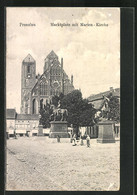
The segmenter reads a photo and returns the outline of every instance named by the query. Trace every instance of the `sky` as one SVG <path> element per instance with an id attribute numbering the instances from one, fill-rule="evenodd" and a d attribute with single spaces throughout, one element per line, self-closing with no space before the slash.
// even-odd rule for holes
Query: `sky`
<path id="1" fill-rule="evenodd" d="M 6 108 L 15 108 L 18 113 L 20 112 L 21 100 L 21 68 L 23 59 L 30 53 L 36 61 L 36 73 L 43 74 L 44 60 L 52 49 L 58 56 L 60 61 L 63 56 L 63 58 L 65 71 L 70 78 L 73 73 L 74 81 L 74 85 L 75 89 L 80 89 L 84 98 L 86 98 L 93 94 L 95 94 L 109 90 L 110 87 L 116 88 L 120 88 L 120 9 L 118 8 L 53 8 L 29 7 L 31 8 L 23 7 L 8 7 L 6 10 Z M 70 26 L 61 27 L 59 26 L 51 26 L 51 23 L 57 24 L 58 23 L 69 23 Z M 35 24 L 35 26 L 20 26 L 20 23 L 25 24 Z M 80 26 L 80 23 L 89 24 L 93 24 L 93 26 Z M 96 26 L 96 23 L 104 24 L 108 24 L 108 26 Z M 71 26 L 77 22 L 78 26 Z"/>

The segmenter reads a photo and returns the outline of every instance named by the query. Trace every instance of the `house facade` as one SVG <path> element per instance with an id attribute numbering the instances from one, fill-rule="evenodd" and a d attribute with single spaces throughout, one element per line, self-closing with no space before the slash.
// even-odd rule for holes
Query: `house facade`
<path id="1" fill-rule="evenodd" d="M 17 114 L 17 116 L 15 122 L 16 134 L 22 136 L 24 136 L 28 134 L 30 136 L 39 134 L 38 133 L 39 117 L 39 115 L 33 114 L 35 115 L 27 114 Z"/>
<path id="2" fill-rule="evenodd" d="M 104 107 L 104 102 L 105 98 L 104 97 L 108 96 L 111 92 L 112 96 L 114 96 L 118 98 L 120 103 L 120 88 L 113 89 L 115 88 L 111 87 L 110 86 L 110 90 L 97 94 L 89 96 L 88 98 L 88 102 L 93 104 L 95 109 L 99 110 L 102 109 L 103 105 Z"/>
<path id="3" fill-rule="evenodd" d="M 17 114 L 15 109 L 7 109 L 6 112 L 6 133 L 9 135 L 13 135 L 15 130 L 15 122 Z"/>
<path id="4" fill-rule="evenodd" d="M 6 112 L 6 132 L 8 135 L 9 136 L 14 136 L 15 132 L 17 134 L 15 135 L 22 136 L 26 136 L 28 133 L 30 136 L 37 135 L 38 133 L 39 117 L 39 115 L 22 114 L 18 114 L 15 109 L 7 109 Z"/>

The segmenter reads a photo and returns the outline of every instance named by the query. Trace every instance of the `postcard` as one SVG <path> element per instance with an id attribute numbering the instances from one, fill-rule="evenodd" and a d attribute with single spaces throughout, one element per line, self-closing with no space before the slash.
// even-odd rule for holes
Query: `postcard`
<path id="1" fill-rule="evenodd" d="M 107 8 L 100 7 L 96 8 L 88 7 L 6 7 L 6 137 L 7 146 L 6 153 L 6 191 L 119 191 L 120 187 L 120 8 Z"/>

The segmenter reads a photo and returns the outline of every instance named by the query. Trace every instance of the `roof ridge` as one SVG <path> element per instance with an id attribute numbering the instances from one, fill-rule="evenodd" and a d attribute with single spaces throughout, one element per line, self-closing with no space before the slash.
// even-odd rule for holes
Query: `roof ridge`
<path id="1" fill-rule="evenodd" d="M 35 62 L 35 60 L 30 53 L 24 58 L 23 62 L 27 61 L 28 60 L 30 62 Z"/>
<path id="2" fill-rule="evenodd" d="M 102 92 L 92 95 L 91 95 L 87 98 L 92 97 L 106 93 L 110 93 L 109 92 L 111 93 L 111 91 L 109 90 Z M 117 90 L 121 88 L 119 88 L 114 88 L 114 90 Z"/>
<path id="3" fill-rule="evenodd" d="M 47 55 L 45 59 L 52 55 L 56 56 L 57 57 L 58 57 L 56 53 L 55 54 L 54 50 L 50 50 L 52 51 Z"/>

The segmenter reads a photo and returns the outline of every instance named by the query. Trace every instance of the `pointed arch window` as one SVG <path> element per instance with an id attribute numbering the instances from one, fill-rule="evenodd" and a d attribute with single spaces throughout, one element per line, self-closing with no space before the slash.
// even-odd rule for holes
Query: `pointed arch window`
<path id="1" fill-rule="evenodd" d="M 41 99 L 40 102 L 40 109 L 43 109 L 43 99 Z"/>
<path id="2" fill-rule="evenodd" d="M 33 99 L 32 104 L 32 114 L 36 114 L 36 101 L 37 100 Z"/>
<path id="3" fill-rule="evenodd" d="M 28 65 L 27 68 L 27 72 L 30 73 L 30 65 Z"/>

